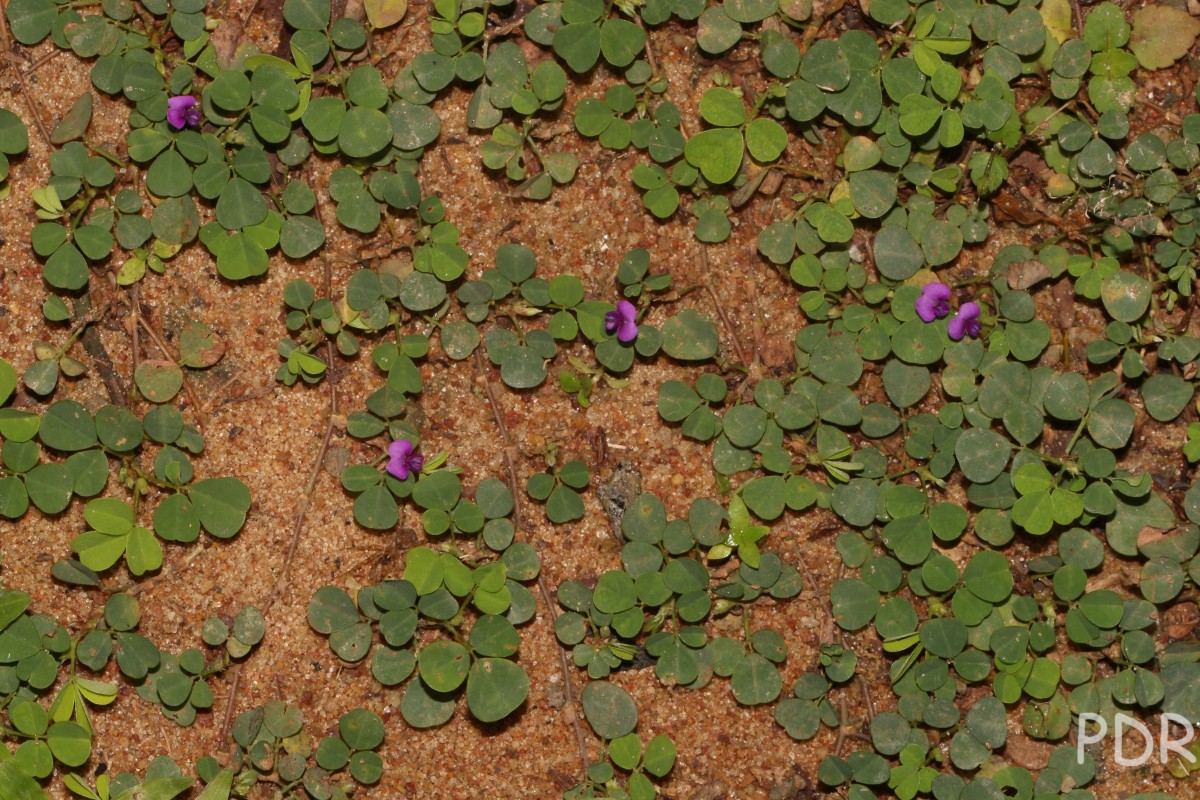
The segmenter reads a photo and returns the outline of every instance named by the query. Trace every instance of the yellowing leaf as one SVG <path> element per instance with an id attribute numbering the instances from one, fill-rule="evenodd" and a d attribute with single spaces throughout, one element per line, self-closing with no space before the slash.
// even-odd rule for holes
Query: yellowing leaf
<path id="1" fill-rule="evenodd" d="M 146 264 L 145 260 L 136 256 L 127 259 L 118 271 L 117 278 L 118 284 L 125 286 L 135 283 L 144 277 L 146 270 Z"/>
<path id="2" fill-rule="evenodd" d="M 1077 35 L 1072 23 L 1072 12 L 1070 0 L 1044 0 L 1040 8 L 1041 15 L 1048 31 L 1060 44 Z"/>
<path id="3" fill-rule="evenodd" d="M 101 706 L 111 704 L 117 697 L 118 689 L 116 685 L 77 677 L 73 679 L 81 695 L 93 704 Z"/>
<path id="4" fill-rule="evenodd" d="M 1138 10 L 1134 15 L 1129 47 L 1142 67 L 1153 70 L 1162 69 L 1171 65 L 1186 54 L 1200 31 L 1200 21 L 1184 10 L 1167 5 L 1150 5 Z"/>
<path id="5" fill-rule="evenodd" d="M 404 16 L 407 10 L 408 4 L 407 0 L 364 0 L 363 6 L 371 27 L 378 29 L 386 28 L 399 22 Z"/>

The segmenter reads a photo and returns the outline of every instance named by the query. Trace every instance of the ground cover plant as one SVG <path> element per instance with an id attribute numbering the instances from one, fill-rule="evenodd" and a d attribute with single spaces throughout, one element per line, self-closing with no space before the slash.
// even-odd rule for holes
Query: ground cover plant
<path id="1" fill-rule="evenodd" d="M 1076 750 L 1080 716 L 1200 719 L 1200 506 L 1196 302 L 1200 145 L 1194 15 L 1174 4 L 745 0 L 347 2 L 308 0 L 217 6 L 198 0 L 11 1 L 4 10 L 5 73 L 18 92 L 0 113 L 0 164 L 7 243 L 27 266 L 6 271 L 0 375 L 0 580 L 0 800 L 371 796 L 752 797 L 1161 799 L 1194 795 L 1200 746 L 1123 772 L 1105 749 Z M 81 78 L 48 112 L 34 85 L 46 64 Z M 240 403 L 276 403 L 243 428 Z M 473 772 L 468 741 L 492 751 Z M 434 777 L 452 763 L 466 783 Z M 498 222 L 487 196 L 514 210 Z"/>

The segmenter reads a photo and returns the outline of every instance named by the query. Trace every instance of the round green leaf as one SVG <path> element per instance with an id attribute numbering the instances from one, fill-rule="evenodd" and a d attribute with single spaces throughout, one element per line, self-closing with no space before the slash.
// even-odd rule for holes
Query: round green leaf
<path id="1" fill-rule="evenodd" d="M 74 452 L 87 449 L 97 443 L 97 435 L 94 420 L 82 405 L 72 400 L 62 400 L 51 405 L 43 415 L 38 434 L 40 439 L 47 447 L 65 452 Z"/>
<path id="2" fill-rule="evenodd" d="M 920 626 L 919 633 L 921 642 L 930 653 L 941 658 L 950 659 L 956 657 L 967 644 L 967 629 L 957 618 L 938 618 L 926 621 Z"/>
<path id="3" fill-rule="evenodd" d="M 183 372 L 175 362 L 156 360 L 144 360 L 139 363 L 134 375 L 135 382 L 142 395 L 153 403 L 165 403 L 175 396 L 183 387 Z"/>
<path id="4" fill-rule="evenodd" d="M 631 732 L 637 727 L 638 715 L 637 708 L 632 697 L 621 687 L 602 681 L 592 681 L 585 686 L 581 696 L 585 717 L 597 735 L 606 740 L 617 739 Z"/>
<path id="5" fill-rule="evenodd" d="M 834 618 L 841 628 L 852 631 L 860 629 L 872 621 L 880 606 L 880 593 L 859 578 L 847 578 L 836 581 L 831 590 L 831 605 Z"/>
<path id="6" fill-rule="evenodd" d="M 1120 271 L 1105 276 L 1101 285 L 1101 299 L 1107 312 L 1116 320 L 1129 323 L 1139 320 L 1149 307 L 1152 294 L 1152 285 L 1142 277 L 1124 271 Z"/>
<path id="7" fill-rule="evenodd" d="M 217 201 L 215 212 L 217 220 L 226 230 L 236 230 L 259 224 L 266 218 L 268 209 L 260 191 L 247 181 L 239 177 L 234 177 L 228 182 Z"/>
<path id="8" fill-rule="evenodd" d="M 230 538 L 238 532 L 243 525 L 251 503 L 250 491 L 239 479 L 231 477 L 224 477 L 199 481 L 192 485 L 188 491 L 189 498 L 204 529 L 217 538 Z"/>
<path id="9" fill-rule="evenodd" d="M 482 722 L 489 723 L 503 719 L 520 707 L 527 697 L 529 690 L 529 680 L 523 668 L 513 662 L 503 658 L 484 657 L 476 659 L 469 671 L 466 693 L 468 707 L 474 717 Z"/>
<path id="10" fill-rule="evenodd" d="M 4 8 L 8 19 L 8 24 L 14 38 L 22 44 L 27 46 L 36 44 L 50 34 L 56 20 L 56 5 L 49 0 L 14 0 Z M 20 152 L 23 148 L 11 152 Z"/>
<path id="11" fill-rule="evenodd" d="M 1115 398 L 1110 398 L 1100 402 L 1092 411 L 1087 421 L 1087 429 L 1093 440 L 1102 447 L 1110 449 L 1117 449 L 1126 445 L 1132 433 L 1136 417 L 1134 409 L 1125 401 Z"/>
<path id="12" fill-rule="evenodd" d="M 955 446 L 955 453 L 965 477 L 974 483 L 988 483 L 1000 475 L 1007 465 L 1011 454 L 1011 445 L 1000 435 L 986 428 L 971 428 L 959 437 Z"/>
<path id="13" fill-rule="evenodd" d="M 744 705 L 755 705 L 768 703 L 775 700 L 782 689 L 782 678 L 776 666 L 761 655 L 753 652 L 741 660 L 731 676 L 731 688 L 736 699 Z"/>
<path id="14" fill-rule="evenodd" d="M 687 140 L 684 153 L 688 162 L 699 169 L 706 180 L 713 184 L 723 184 L 732 180 L 740 168 L 743 156 L 744 145 L 741 131 L 733 128 L 722 128 L 702 131 Z"/>
<path id="15" fill-rule="evenodd" d="M 925 259 L 920 247 L 906 228 L 895 225 L 883 226 L 875 237 L 874 250 L 876 264 L 883 276 L 896 281 L 903 281 L 915 274 L 924 265 Z"/>
<path id="16" fill-rule="evenodd" d="M 432 690 L 440 692 L 449 692 L 459 687 L 466 678 L 470 665 L 470 656 L 466 648 L 456 642 L 442 640 L 433 642 L 422 650 L 418 659 L 418 664 L 421 678 Z"/>
<path id="17" fill-rule="evenodd" d="M 696 361 L 708 359 L 716 355 L 719 339 L 715 324 L 706 316 L 690 309 L 686 309 L 666 321 L 662 328 L 663 350 L 667 355 L 682 361 Z"/>
<path id="18" fill-rule="evenodd" d="M 328 634 L 348 628 L 359 621 L 358 610 L 350 596 L 342 589 L 332 586 L 324 586 L 315 592 L 308 606 L 307 613 L 310 626 L 319 633 Z"/>
<path id="19" fill-rule="evenodd" d="M 722 127 L 738 127 L 746 121 L 746 112 L 741 95 L 723 87 L 715 87 L 706 91 L 700 101 L 700 111 L 704 120 L 712 125 Z"/>
<path id="20" fill-rule="evenodd" d="M 422 680 L 414 680 L 409 682 L 402 699 L 400 709 L 405 721 L 412 727 L 420 729 L 434 727 L 444 724 L 453 716 L 456 700 L 455 696 L 433 691 Z"/>
<path id="21" fill-rule="evenodd" d="M 967 564 L 963 571 L 963 583 L 966 588 L 981 599 L 994 604 L 1003 603 L 1011 594 L 1013 586 L 1013 579 L 1007 558 L 999 552 L 986 550 L 975 554 Z"/>
<path id="22" fill-rule="evenodd" d="M 1154 375 L 1147 379 L 1142 387 L 1142 394 L 1147 412 L 1154 419 L 1161 422 L 1169 422 L 1182 413 L 1192 399 L 1193 393 L 1192 385 L 1184 379 L 1174 375 L 1164 373 Z"/>
<path id="23" fill-rule="evenodd" d="M 62 721 L 53 723 L 47 733 L 47 743 L 56 760 L 65 766 L 74 768 L 83 765 L 91 755 L 91 736 L 87 729 L 77 723 L 69 721 Z"/>
<path id="24" fill-rule="evenodd" d="M 895 179 L 891 174 L 876 170 L 865 170 L 850 174 L 849 182 L 852 202 L 861 215 L 869 219 L 877 219 L 884 216 L 895 203 L 897 195 L 897 187 Z"/>
<path id="25" fill-rule="evenodd" d="M 339 733 L 342 740 L 354 750 L 372 750 L 376 748 L 383 742 L 385 730 L 383 720 L 373 712 L 362 708 L 353 710 L 339 718 Z"/>

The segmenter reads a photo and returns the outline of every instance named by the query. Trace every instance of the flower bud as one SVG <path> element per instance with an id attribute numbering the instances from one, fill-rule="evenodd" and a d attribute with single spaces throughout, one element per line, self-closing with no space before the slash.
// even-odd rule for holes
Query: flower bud
<path id="1" fill-rule="evenodd" d="M 734 608 L 735 604 L 733 601 L 725 598 L 719 598 L 714 602 L 711 613 L 713 617 L 721 616 L 728 613 Z"/>

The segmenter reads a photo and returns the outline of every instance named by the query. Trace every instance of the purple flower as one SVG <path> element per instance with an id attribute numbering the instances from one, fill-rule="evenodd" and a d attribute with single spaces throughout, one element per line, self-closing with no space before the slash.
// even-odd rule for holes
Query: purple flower
<path id="1" fill-rule="evenodd" d="M 400 439 L 392 442 L 388 449 L 390 459 L 386 469 L 388 473 L 400 480 L 406 480 L 411 472 L 420 472 L 424 462 L 424 456 L 413 452 L 414 444 L 408 440 Z"/>
<path id="2" fill-rule="evenodd" d="M 921 296 L 916 300 L 915 307 L 920 318 L 927 323 L 949 315 L 949 305 L 948 301 L 951 293 L 949 286 L 940 282 L 932 282 L 924 286 Z"/>
<path id="3" fill-rule="evenodd" d="M 950 338 L 956 341 L 963 339 L 964 335 L 970 337 L 979 337 L 981 330 L 981 324 L 978 320 L 980 313 L 980 306 L 974 302 L 966 302 L 948 323 L 948 331 Z"/>
<path id="4" fill-rule="evenodd" d="M 181 95 L 168 98 L 167 122 L 175 129 L 182 129 L 186 127 L 194 127 L 198 126 L 202 118 L 200 111 L 196 106 L 197 102 L 194 96 L 188 95 Z"/>
<path id="5" fill-rule="evenodd" d="M 608 334 L 616 331 L 617 337 L 621 342 L 626 343 L 633 341 L 638 333 L 638 327 L 636 323 L 637 310 L 633 303 L 625 300 L 621 300 L 614 311 L 607 312 L 605 320 L 605 327 Z"/>

